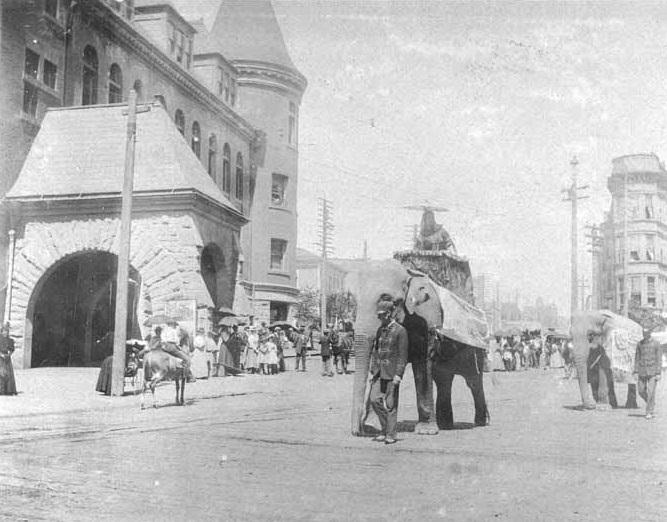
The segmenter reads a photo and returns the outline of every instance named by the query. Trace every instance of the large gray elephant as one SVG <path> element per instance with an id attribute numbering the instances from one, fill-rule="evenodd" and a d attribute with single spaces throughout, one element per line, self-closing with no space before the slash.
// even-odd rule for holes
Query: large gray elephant
<path id="1" fill-rule="evenodd" d="M 640 325 L 629 319 L 606 310 L 577 312 L 572 316 L 571 329 L 575 364 L 579 383 L 583 409 L 607 409 L 615 402 L 614 383 L 611 377 L 613 373 L 619 381 L 628 383 L 628 395 L 626 407 L 636 407 L 636 388 L 632 381 L 632 372 L 634 361 L 634 353 L 636 345 L 642 337 L 642 329 Z M 589 339 L 590 333 L 599 335 L 606 354 L 610 359 L 608 367 L 603 364 L 592 365 L 590 360 L 591 346 Z M 589 376 L 593 378 L 593 390 L 590 385 Z"/>
<path id="2" fill-rule="evenodd" d="M 376 305 L 381 296 L 391 296 L 398 305 L 397 320 L 407 328 L 412 359 L 411 363 L 417 392 L 418 422 L 415 431 L 420 434 L 436 434 L 439 430 L 453 427 L 453 416 L 451 402 L 451 388 L 454 375 L 462 375 L 472 393 L 475 405 L 475 425 L 488 425 L 489 416 L 483 389 L 483 366 L 485 350 L 453 335 L 436 334 L 434 325 L 442 325 L 442 310 L 437 286 L 425 275 L 412 275 L 397 261 L 369 262 L 359 275 L 359 285 L 355 292 L 358 304 L 355 326 L 355 373 L 352 414 L 352 435 L 363 435 L 365 422 L 368 413 L 368 371 L 371 349 L 379 324 L 376 314 Z M 437 403 L 433 405 L 433 381 L 437 387 Z M 421 344 L 425 342 L 423 357 L 416 357 L 422 348 Z"/>

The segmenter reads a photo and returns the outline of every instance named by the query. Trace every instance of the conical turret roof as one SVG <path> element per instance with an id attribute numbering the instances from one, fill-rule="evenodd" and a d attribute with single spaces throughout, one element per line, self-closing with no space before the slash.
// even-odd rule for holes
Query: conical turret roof
<path id="1" fill-rule="evenodd" d="M 257 62 L 272 64 L 297 71 L 288 53 L 281 30 L 270 0 L 170 0 L 176 8 L 187 20 L 200 20 L 208 31 L 206 46 L 208 52 L 215 45 L 218 51 L 230 61 Z"/>

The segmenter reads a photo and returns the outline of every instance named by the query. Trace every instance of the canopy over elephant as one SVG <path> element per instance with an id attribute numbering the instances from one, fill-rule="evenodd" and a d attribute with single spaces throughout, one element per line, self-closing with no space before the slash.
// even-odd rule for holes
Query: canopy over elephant
<path id="1" fill-rule="evenodd" d="M 484 337 L 488 334 L 484 314 L 447 290 L 437 285 L 427 275 L 407 270 L 398 261 L 369 262 L 359 275 L 359 286 L 356 290 L 358 305 L 355 327 L 355 373 L 352 415 L 352 434 L 363 435 L 365 422 L 368 414 L 368 372 L 370 356 L 379 325 L 376 313 L 378 300 L 390 298 L 398 305 L 396 318 L 408 331 L 409 357 L 415 381 L 419 421 L 416 428 L 416 433 L 431 434 L 453 426 L 453 416 L 451 402 L 451 388 L 454 375 L 463 375 L 472 393 L 475 405 L 475 425 L 487 425 L 489 417 L 483 387 L 483 368 L 486 352 Z M 433 403 L 433 380 L 438 391 L 435 409 Z"/>
<path id="2" fill-rule="evenodd" d="M 583 409 L 609 409 L 610 399 L 615 402 L 613 383 L 617 382 L 629 384 L 628 405 L 632 407 L 635 381 L 633 376 L 635 349 L 642 336 L 642 327 L 630 319 L 606 310 L 578 312 L 572 316 L 571 333 L 573 343 L 574 359 L 577 370 Z M 591 357 L 592 350 L 596 350 L 596 345 L 604 348 Z M 594 384 L 593 389 L 589 386 L 589 376 Z"/>

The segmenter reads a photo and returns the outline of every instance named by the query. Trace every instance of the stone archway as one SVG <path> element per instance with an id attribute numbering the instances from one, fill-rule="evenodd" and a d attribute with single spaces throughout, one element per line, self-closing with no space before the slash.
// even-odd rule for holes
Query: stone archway
<path id="1" fill-rule="evenodd" d="M 79 366 L 96 365 L 112 353 L 116 286 L 117 255 L 108 252 L 89 250 L 66 256 L 47 270 L 38 282 L 30 299 L 26 313 L 25 336 L 25 365 L 30 367 L 47 366 Z M 139 293 L 140 279 L 138 271 L 131 267 L 130 274 L 128 320 L 128 332 L 138 331 L 137 302 Z"/>
<path id="2" fill-rule="evenodd" d="M 216 243 L 209 243 L 203 249 L 200 258 L 200 268 L 202 277 L 215 307 L 219 307 L 221 299 L 221 277 L 224 277 L 225 272 L 225 258 L 222 250 Z"/>

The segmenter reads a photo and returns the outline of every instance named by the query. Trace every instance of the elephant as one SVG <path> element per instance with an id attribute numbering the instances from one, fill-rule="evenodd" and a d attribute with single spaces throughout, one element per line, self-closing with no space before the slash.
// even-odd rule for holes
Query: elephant
<path id="1" fill-rule="evenodd" d="M 412 273 L 396 261 L 369 261 L 359 274 L 359 286 L 356 290 L 357 304 L 357 316 L 355 324 L 355 371 L 352 414 L 352 434 L 356 436 L 364 435 L 364 422 L 368 413 L 368 371 L 372 347 L 379 324 L 375 312 L 378 299 L 390 296 L 397 305 L 396 319 L 407 329 L 411 363 L 417 392 L 418 421 L 414 431 L 419 434 L 437 434 L 440 429 L 453 428 L 453 417 L 451 401 L 451 388 L 454 375 L 462 375 L 472 393 L 475 406 L 475 424 L 481 426 L 489 424 L 489 415 L 483 388 L 483 363 L 486 354 L 484 348 L 467 344 L 461 339 L 453 338 L 436 331 L 435 325 L 442 325 L 442 310 L 436 285 L 425 275 Z M 434 409 L 433 398 L 433 381 L 437 388 L 437 400 Z"/>
<path id="2" fill-rule="evenodd" d="M 598 310 L 574 313 L 571 320 L 571 333 L 573 345 L 573 356 L 578 378 L 583 409 L 592 410 L 597 409 L 604 410 L 616 406 L 613 372 L 619 380 L 629 385 L 625 408 L 636 408 L 636 386 L 632 381 L 635 348 L 642 336 L 642 328 L 636 322 L 607 310 Z M 592 354 L 589 338 L 599 334 L 605 354 Z M 612 349 L 616 350 L 616 355 L 612 357 Z"/>

